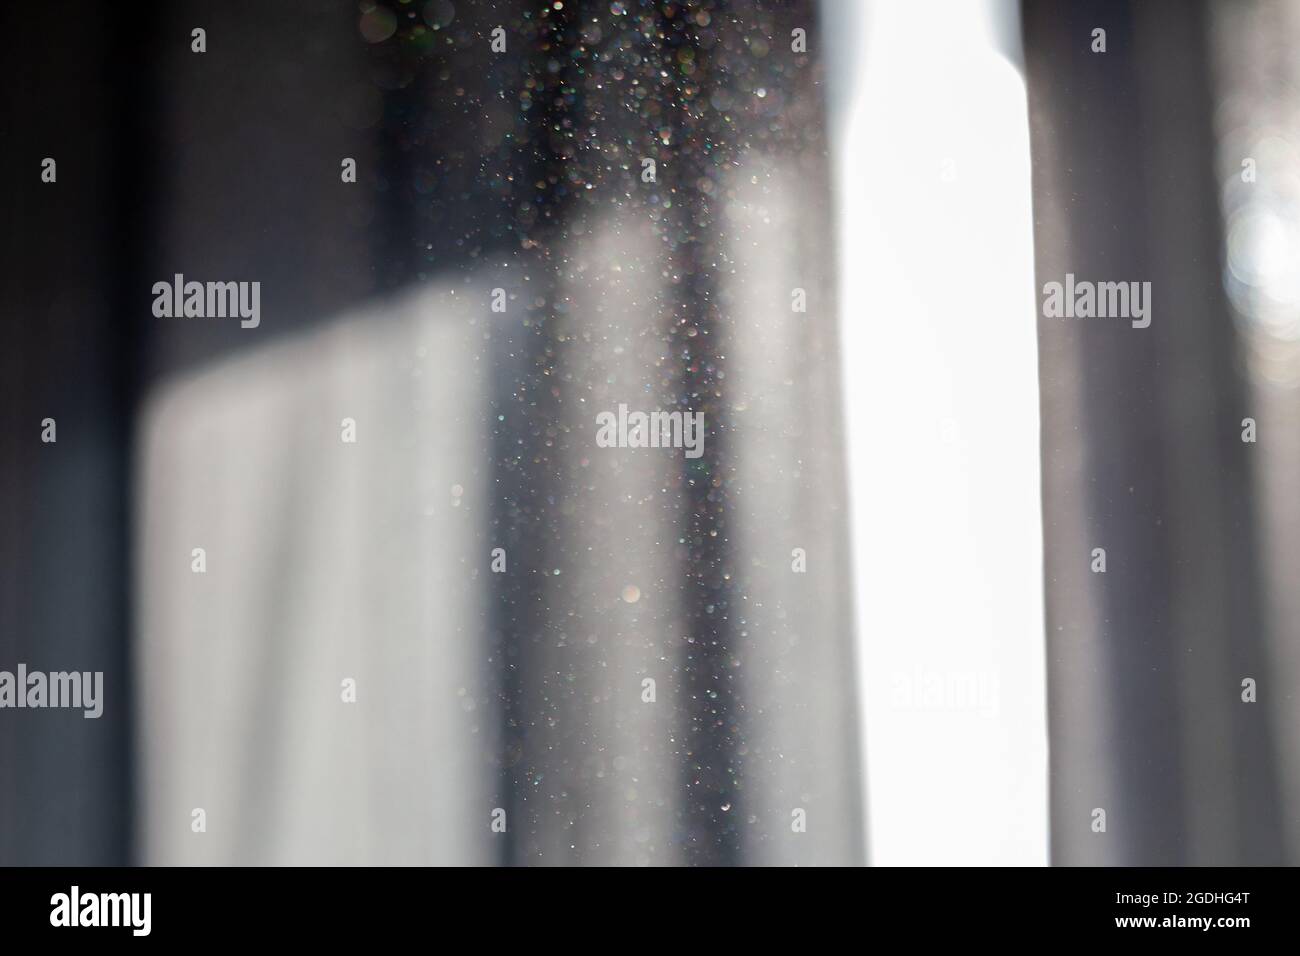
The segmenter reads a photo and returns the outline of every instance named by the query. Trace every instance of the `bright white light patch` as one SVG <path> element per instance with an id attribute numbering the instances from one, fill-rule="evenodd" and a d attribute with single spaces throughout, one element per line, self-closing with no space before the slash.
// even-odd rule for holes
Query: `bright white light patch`
<path id="1" fill-rule="evenodd" d="M 1014 3 L 827 3 L 822 33 L 833 46 L 830 80 L 839 196 L 842 330 L 851 477 L 860 681 L 863 702 L 869 853 L 876 865 L 1047 863 L 1047 763 L 1037 363 L 1028 128 L 1024 85 L 1019 70 L 1018 13 Z"/>

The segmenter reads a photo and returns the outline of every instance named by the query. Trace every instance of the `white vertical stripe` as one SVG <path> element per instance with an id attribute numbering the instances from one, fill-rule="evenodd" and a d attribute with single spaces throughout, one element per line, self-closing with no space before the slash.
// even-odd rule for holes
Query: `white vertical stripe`
<path id="1" fill-rule="evenodd" d="M 1015 3 L 824 3 L 822 33 L 832 45 L 830 72 L 840 219 L 840 272 L 860 672 L 863 703 L 870 858 L 876 864 L 1043 864 L 1047 862 L 1047 758 L 1036 334 L 1028 130 Z"/>

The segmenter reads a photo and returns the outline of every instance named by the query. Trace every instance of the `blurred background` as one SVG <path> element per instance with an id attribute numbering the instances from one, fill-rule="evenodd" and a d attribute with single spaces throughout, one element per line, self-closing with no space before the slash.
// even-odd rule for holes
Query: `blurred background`
<path id="1" fill-rule="evenodd" d="M 0 11 L 4 347 L 0 349 L 0 669 L 104 671 L 105 712 L 0 710 L 0 863 L 625 865 L 1268 864 L 1300 860 L 1299 612 L 1290 579 L 1300 553 L 1300 65 L 1298 0 L 1095 2 L 645 2 L 183 2 Z M 704 412 L 706 454 L 596 447 L 594 416 L 619 405 Z M 1037 289 L 1065 277 L 1152 282 L 1152 324 L 1041 317 Z M 260 281 L 262 323 L 154 317 L 152 286 L 179 273 L 197 281 Z M 57 183 L 41 182 L 42 158 L 57 159 Z"/>

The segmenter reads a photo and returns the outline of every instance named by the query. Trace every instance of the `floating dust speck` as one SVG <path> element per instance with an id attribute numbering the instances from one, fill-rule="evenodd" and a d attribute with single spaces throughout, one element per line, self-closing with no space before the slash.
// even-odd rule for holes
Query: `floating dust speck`
<path id="1" fill-rule="evenodd" d="M 359 23 L 359 30 L 364 39 L 369 43 L 374 44 L 383 42 L 393 36 L 397 29 L 397 16 L 393 11 L 385 7 L 373 5 L 362 14 Z"/>

